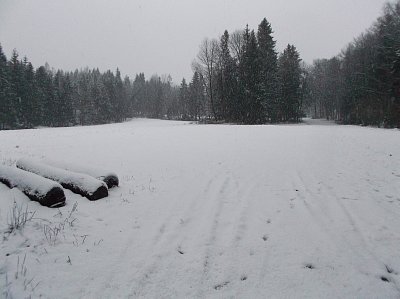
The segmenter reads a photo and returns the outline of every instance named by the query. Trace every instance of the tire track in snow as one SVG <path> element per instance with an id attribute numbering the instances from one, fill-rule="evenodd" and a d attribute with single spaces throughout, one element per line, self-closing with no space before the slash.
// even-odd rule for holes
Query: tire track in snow
<path id="1" fill-rule="evenodd" d="M 329 194 L 334 198 L 336 202 L 343 212 L 347 219 L 347 221 L 353 229 L 354 234 L 353 238 L 347 239 L 348 243 L 356 246 L 350 246 L 354 251 L 355 255 L 360 252 L 353 249 L 358 248 L 362 248 L 365 252 L 366 258 L 367 260 L 369 255 L 376 263 L 377 269 L 384 270 L 385 276 L 392 274 L 388 269 L 387 263 L 374 252 L 371 242 L 368 242 L 366 237 L 361 228 L 363 225 L 357 223 L 356 219 L 342 201 L 336 193 L 333 188 L 329 187 L 324 183 L 321 184 L 325 187 Z M 400 296 L 400 288 L 397 282 L 393 279 L 389 281 L 391 281 L 394 285 Z M 387 214 L 387 209 L 381 206 L 384 204 L 380 202 L 379 207 L 384 209 Z M 377 275 L 380 275 L 378 270 L 377 271 Z M 368 222 L 363 224 L 368 225 Z M 356 218 L 358 219 L 362 220 L 358 217 Z"/>
<path id="2" fill-rule="evenodd" d="M 212 265 L 213 261 L 215 258 L 217 247 L 217 233 L 220 223 L 220 218 L 224 204 L 223 200 L 221 198 L 229 184 L 231 178 L 226 178 L 219 190 L 217 194 L 214 194 L 213 198 L 216 203 L 215 212 L 212 218 L 210 229 L 209 227 L 208 240 L 205 245 L 205 249 L 203 259 L 203 273 L 201 279 L 201 286 L 199 289 L 199 298 L 204 296 L 203 292 L 213 283 L 217 283 L 216 281 L 212 281 L 211 272 L 213 270 Z"/>
<path id="3" fill-rule="evenodd" d="M 191 252 L 186 252 L 187 247 L 185 244 L 186 240 L 194 238 L 192 229 L 200 224 L 201 229 L 204 224 L 208 225 L 210 222 L 209 217 L 210 211 L 216 211 L 214 216 L 211 230 L 217 230 L 219 216 L 222 210 L 224 202 L 220 200 L 215 200 L 215 193 L 220 194 L 225 192 L 229 185 L 230 177 L 225 178 L 220 187 L 216 187 L 217 192 L 213 192 L 214 186 L 218 186 L 218 182 L 221 181 L 221 172 L 210 178 L 203 189 L 203 193 L 193 199 L 181 215 L 184 222 L 178 223 L 173 227 L 171 227 L 169 234 L 165 234 L 163 240 L 159 242 L 154 252 L 164 252 L 160 254 L 147 266 L 138 280 L 137 287 L 134 295 L 145 295 L 147 286 L 156 284 L 154 280 L 165 283 L 170 280 L 176 272 L 180 270 L 177 264 L 182 262 L 173 258 L 166 258 L 172 255 L 178 256 L 177 252 L 186 256 L 191 254 Z M 213 241 L 216 237 L 205 240 L 200 239 L 200 244 L 197 246 L 206 245 Z M 207 223 L 203 223 L 205 219 Z"/>
<path id="4" fill-rule="evenodd" d="M 323 195 L 317 196 L 307 187 L 310 183 L 306 184 L 302 175 L 297 172 L 296 177 L 300 184 L 304 189 L 304 193 L 300 190 L 299 195 L 314 222 L 327 234 L 337 248 L 338 252 L 346 248 L 345 252 L 351 252 L 352 261 L 355 262 L 358 272 L 368 276 L 374 274 L 377 278 L 385 272 L 383 268 L 387 267 L 381 258 L 374 252 L 370 243 L 368 242 L 360 228 L 361 227 L 356 220 L 331 187 L 322 182 L 319 183 L 324 187 L 322 191 L 326 193 L 327 199 L 322 199 Z M 396 289 L 400 294 L 400 289 L 395 281 L 391 280 Z M 344 230 L 343 224 L 351 228 Z M 373 269 L 376 269 L 374 273 L 369 272 Z M 324 217 L 319 216 L 323 213 Z M 371 260 L 374 263 L 371 265 Z"/>
<path id="5" fill-rule="evenodd" d="M 337 240 L 339 236 L 333 232 L 339 230 L 331 226 L 336 224 L 336 220 L 332 217 L 338 218 L 340 215 L 336 214 L 333 217 L 329 212 L 334 212 L 341 209 L 341 217 L 347 219 L 347 222 L 350 226 L 350 231 L 355 232 L 359 241 L 362 245 L 362 248 L 366 246 L 365 240 L 363 236 L 357 235 L 361 232 L 357 228 L 354 220 L 345 208 L 341 205 L 339 203 L 336 197 L 332 195 L 329 188 L 322 181 L 321 184 L 325 187 L 324 190 L 330 193 L 328 200 L 334 197 L 335 201 L 330 200 L 328 204 L 332 204 L 336 203 L 338 205 L 332 210 L 332 206 L 328 206 L 327 204 L 322 204 L 326 199 L 318 198 L 313 191 L 310 190 L 304 180 L 302 175 L 296 172 L 296 178 L 300 183 L 304 191 L 299 190 L 299 196 L 303 202 L 306 209 L 309 213 L 312 219 L 323 229 L 324 233 Z M 343 243 L 347 244 L 347 242 L 334 242 L 337 244 Z M 325 217 L 321 217 L 322 213 Z M 354 246 L 349 246 L 352 248 Z M 341 239 L 344 237 L 340 237 Z"/>
<path id="6" fill-rule="evenodd" d="M 153 237 L 147 240 L 142 238 L 146 242 L 152 241 L 148 244 L 142 244 L 143 247 L 139 248 L 135 245 L 138 238 L 136 232 L 131 232 L 121 249 L 112 257 L 106 261 L 104 266 L 109 274 L 105 277 L 101 279 L 102 283 L 97 284 L 99 277 L 95 278 L 94 281 L 88 281 L 83 296 L 91 298 L 111 298 L 115 287 L 128 290 L 133 283 L 138 289 L 137 294 L 151 281 L 152 277 L 162 265 L 163 260 L 167 260 L 169 255 L 177 251 L 171 251 L 171 245 L 176 243 L 179 233 L 180 224 L 176 217 L 175 211 L 185 202 L 181 199 L 186 191 L 182 191 L 182 197 L 178 197 L 170 207 L 164 218 L 159 223 Z M 189 216 L 196 213 L 196 207 L 203 202 L 194 197 L 189 203 L 184 214 Z M 219 175 L 216 174 L 206 182 L 205 192 L 207 193 Z M 125 277 L 125 273 L 130 273 L 133 266 L 139 268 L 134 273 L 133 277 Z M 105 286 L 100 289 L 96 290 L 93 296 L 92 291 L 91 284 L 96 285 L 96 284 Z M 132 258 L 133 251 L 137 255 Z"/>

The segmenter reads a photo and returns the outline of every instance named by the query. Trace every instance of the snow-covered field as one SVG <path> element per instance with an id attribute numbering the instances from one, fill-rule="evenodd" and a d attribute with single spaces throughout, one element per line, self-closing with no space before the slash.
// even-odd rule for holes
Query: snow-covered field
<path id="1" fill-rule="evenodd" d="M 116 172 L 120 179 L 120 187 L 111 189 L 109 197 L 93 202 L 66 190 L 67 205 L 59 209 L 49 209 L 31 201 L 19 191 L 0 184 L 0 283 L 1 297 L 20 298 L 193 298 L 300 298 L 400 298 L 400 131 L 348 126 L 327 126 L 317 122 L 297 125 L 262 126 L 198 125 L 182 122 L 137 119 L 126 123 L 88 127 L 61 128 L 0 132 L 0 163 L 8 165 L 23 157 L 68 162 L 98 167 Z M 24 228 L 11 234 L 6 233 L 9 216 L 14 200 L 34 215 Z"/>

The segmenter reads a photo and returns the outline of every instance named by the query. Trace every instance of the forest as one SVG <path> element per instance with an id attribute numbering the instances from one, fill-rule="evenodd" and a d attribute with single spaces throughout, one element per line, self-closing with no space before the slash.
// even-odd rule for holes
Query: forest
<path id="1" fill-rule="evenodd" d="M 385 4 L 382 16 L 364 33 L 344 48 L 340 54 L 330 59 L 323 59 L 314 61 L 313 65 L 306 67 L 307 97 L 309 112 L 313 117 L 331 119 L 342 123 L 391 127 L 400 127 L 400 1 Z"/>
<path id="2" fill-rule="evenodd" d="M 119 70 L 102 72 L 97 69 L 82 69 L 71 72 L 52 69 L 48 64 L 35 68 L 26 57 L 21 59 L 15 49 L 8 60 L 0 45 L 0 129 L 34 128 L 40 126 L 67 126 L 100 124 L 123 121 L 133 117 L 142 117 L 224 123 L 253 124 L 299 122 L 305 115 L 317 118 L 325 118 L 345 124 L 370 125 L 388 127 L 400 127 L 400 1 L 385 4 L 383 13 L 367 31 L 350 43 L 336 56 L 329 59 L 316 59 L 312 65 L 303 63 L 295 46 L 288 44 L 281 54 L 277 52 L 272 25 L 264 18 L 255 31 L 249 28 L 232 32 L 225 31 L 218 39 L 204 39 L 192 64 L 193 75 L 189 82 L 184 78 L 177 87 L 169 75 L 154 75 L 148 79 L 140 72 L 132 79 L 127 76 L 122 78 Z"/>

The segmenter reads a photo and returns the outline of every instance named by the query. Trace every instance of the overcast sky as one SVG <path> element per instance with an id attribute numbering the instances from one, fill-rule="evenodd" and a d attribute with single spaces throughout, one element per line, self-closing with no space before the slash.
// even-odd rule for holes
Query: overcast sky
<path id="1" fill-rule="evenodd" d="M 13 48 L 17 49 L 21 56 L 26 56 L 37 67 L 47 62 L 53 67 L 68 70 L 86 67 L 99 67 L 102 71 L 119 67 L 123 75 L 133 76 L 140 71 L 149 76 L 154 73 L 172 75 L 174 82 L 178 82 L 184 77 L 191 79 L 191 63 L 197 54 L 199 45 L 205 37 L 219 37 L 226 28 L 229 32 L 244 28 L 247 23 L 254 30 L 265 16 L 272 25 L 279 52 L 289 43 L 293 44 L 299 49 L 302 59 L 310 63 L 317 58 L 328 58 L 339 53 L 342 48 L 371 25 L 381 13 L 385 0 L 181 0 L 9 0 L 0 0 L 0 42 L 8 58 Z"/>

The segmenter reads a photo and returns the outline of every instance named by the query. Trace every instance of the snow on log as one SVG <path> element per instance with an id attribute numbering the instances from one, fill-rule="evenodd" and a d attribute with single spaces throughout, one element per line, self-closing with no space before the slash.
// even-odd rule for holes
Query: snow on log
<path id="1" fill-rule="evenodd" d="M 109 189 L 115 187 L 119 185 L 119 179 L 117 175 L 113 172 L 98 168 L 94 168 L 86 165 L 79 165 L 66 162 L 62 161 L 55 161 L 46 159 L 43 162 L 48 165 L 66 170 L 86 174 L 96 178 L 99 180 L 104 181 Z"/>
<path id="2" fill-rule="evenodd" d="M 6 185 L 10 188 L 16 188 L 20 190 L 32 200 L 40 203 L 41 205 L 49 207 L 57 207 L 64 206 L 66 198 L 62 186 L 58 183 L 40 176 L 36 174 L 13 167 L 0 165 L 0 182 Z"/>
<path id="3" fill-rule="evenodd" d="M 36 161 L 25 159 L 21 159 L 17 161 L 16 166 L 21 169 L 31 172 L 52 180 L 56 181 L 61 184 L 64 188 L 68 189 L 75 193 L 79 194 L 86 197 L 90 200 L 97 200 L 108 196 L 108 190 L 107 186 L 104 182 L 82 173 L 73 172 L 58 168 L 47 165 Z"/>

